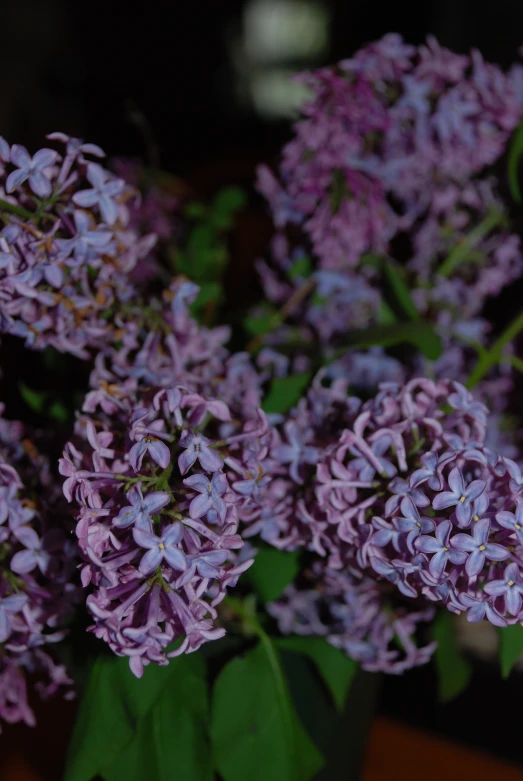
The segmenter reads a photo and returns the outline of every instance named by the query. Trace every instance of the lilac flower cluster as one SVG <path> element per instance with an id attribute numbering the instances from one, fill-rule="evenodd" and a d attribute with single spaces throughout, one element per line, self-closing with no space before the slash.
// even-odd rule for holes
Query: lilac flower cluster
<path id="1" fill-rule="evenodd" d="M 216 624 L 217 606 L 253 560 L 242 554 L 243 541 L 238 531 L 239 521 L 260 513 L 261 491 L 270 478 L 264 467 L 267 455 L 268 423 L 259 408 L 250 418 L 234 419 L 226 402 L 205 396 L 177 381 L 166 387 L 153 388 L 130 378 L 121 385 L 90 393 L 76 424 L 76 439 L 67 445 L 60 465 L 66 498 L 78 507 L 76 530 L 84 563 L 81 568 L 82 584 L 91 587 L 86 606 L 95 620 L 91 629 L 119 655 L 129 657 L 131 669 L 138 677 L 149 662 L 167 664 L 169 657 L 197 650 L 202 643 L 223 636 L 225 630 Z M 172 649 L 172 644 L 181 638 L 181 644 Z"/>
<path id="2" fill-rule="evenodd" d="M 0 276 L 1 330 L 23 338 L 28 346 L 41 349 L 49 345 L 82 358 L 88 357 L 87 348 L 99 346 L 115 339 L 111 314 L 136 295 L 129 274 L 141 258 L 147 255 L 155 241 L 154 235 L 140 236 L 131 224 L 133 204 L 140 195 L 96 161 L 105 155 L 99 147 L 68 137 L 61 133 L 53 133 L 48 138 L 66 146 L 62 155 L 50 148 L 41 149 L 32 157 L 23 146 L 15 144 L 11 147 L 0 139 Z"/>
<path id="3" fill-rule="evenodd" d="M 486 300 L 522 275 L 523 261 L 519 238 L 507 230 L 507 218 L 495 178 L 485 174 L 485 167 L 499 158 L 523 111 L 516 68 L 508 76 L 473 52 L 470 58 L 444 50 L 432 39 L 418 48 L 405 45 L 399 36 L 388 35 L 336 66 L 301 76 L 311 89 L 314 97 L 304 107 L 291 141 L 283 150 L 279 182 L 266 167 L 259 168 L 259 188 L 269 201 L 277 232 L 271 246 L 271 263 L 257 263 L 266 298 L 286 313 L 285 322 L 263 338 L 266 346 L 292 355 L 305 367 L 308 347 L 319 344 L 326 359 L 333 357 L 333 344 L 340 343 L 348 331 L 391 322 L 383 297 L 383 281 L 364 257 L 369 252 L 393 256 L 401 266 L 419 313 L 433 324 L 443 343 L 443 358 L 428 367 L 424 360 L 401 362 L 378 350 L 349 352 L 342 358 L 342 369 L 358 375 L 362 365 L 372 393 L 379 381 L 404 380 L 422 374 L 465 381 L 478 355 L 471 345 L 485 346 L 490 325 L 481 317 Z M 498 410 L 504 410 L 512 383 L 508 372 L 494 372 L 478 390 L 484 401 L 494 400 Z M 297 302 L 289 312 L 288 301 Z"/>
<path id="4" fill-rule="evenodd" d="M 27 697 L 26 674 L 37 677 L 36 687 L 43 698 L 61 689 L 67 698 L 72 696 L 72 683 L 63 664 L 57 664 L 46 648 L 62 640 L 67 633 L 63 628 L 75 598 L 74 572 L 74 546 L 65 538 L 65 528 L 59 525 L 64 518 L 63 509 L 50 478 L 49 465 L 25 434 L 22 424 L 0 418 L 0 557 L 2 565 L 0 575 L 0 720 L 10 723 L 22 721 L 31 726 L 36 722 Z"/>
<path id="5" fill-rule="evenodd" d="M 302 107 L 302 118 L 295 125 L 295 137 L 284 147 L 279 182 L 265 166 L 259 170 L 258 188 L 269 200 L 276 228 L 299 225 L 307 235 L 323 269 L 337 270 L 356 266 L 364 252 L 386 252 L 391 238 L 418 218 L 432 198 L 432 190 L 440 182 L 462 184 L 500 157 L 510 134 L 521 117 L 522 107 L 511 77 L 485 61 L 476 50 L 468 58 L 441 48 L 432 37 L 420 48 L 405 44 L 399 35 L 389 34 L 335 66 L 297 77 L 311 89 L 314 98 Z"/>
<path id="6" fill-rule="evenodd" d="M 310 594 L 296 594 L 293 588 L 272 611 L 279 619 L 282 630 L 296 621 L 312 628 L 320 615 L 331 617 L 321 633 L 361 662 L 364 667 L 398 672 L 427 660 L 433 646 L 418 648 L 411 637 L 418 622 L 430 619 L 431 602 L 443 604 L 455 612 L 467 611 L 471 621 L 485 617 L 500 625 L 516 622 L 519 612 L 509 613 L 519 600 L 512 595 L 509 609 L 498 594 L 507 565 L 512 566 L 505 578 L 519 585 L 523 577 L 514 575 L 519 559 L 517 532 L 521 475 L 516 463 L 498 457 L 484 445 L 488 410 L 463 387 L 452 381 L 414 379 L 402 386 L 393 383 L 383 384 L 375 398 L 363 403 L 347 395 L 347 383 L 340 378 L 325 388 L 319 376 L 310 391 L 273 438 L 270 455 L 274 460 L 273 479 L 264 496 L 268 522 L 260 532 L 268 542 L 285 549 L 305 548 L 316 555 L 310 576 L 313 584 Z M 391 644 L 396 634 L 404 647 L 403 657 Z M 311 617 L 309 623 L 302 618 L 300 604 Z M 294 604 L 299 614 L 293 617 Z"/>
<path id="7" fill-rule="evenodd" d="M 219 399 L 228 406 L 234 419 L 244 419 L 256 416 L 262 395 L 262 378 L 256 371 L 247 353 L 230 354 L 225 344 L 230 337 L 230 327 L 220 326 L 209 329 L 199 325 L 191 315 L 189 309 L 199 290 L 198 285 L 178 276 L 160 296 L 150 298 L 146 307 L 138 305 L 127 307 L 115 316 L 115 323 L 120 341 L 107 346 L 97 354 L 90 382 L 92 389 L 87 395 L 84 408 L 89 413 L 99 405 L 108 414 L 117 413 L 121 406 L 119 396 L 139 387 L 160 387 L 168 389 L 180 384 L 205 398 Z"/>

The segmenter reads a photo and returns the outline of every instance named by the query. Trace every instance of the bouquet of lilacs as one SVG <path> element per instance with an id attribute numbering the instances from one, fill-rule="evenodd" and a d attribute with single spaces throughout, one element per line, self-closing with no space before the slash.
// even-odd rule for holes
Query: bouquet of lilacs
<path id="1" fill-rule="evenodd" d="M 178 180 L 130 161 L 107 162 L 100 147 L 55 132 L 36 154 L 0 139 L 0 325 L 3 363 L 0 435 L 0 722 L 34 724 L 33 693 L 81 698 L 66 769 L 67 781 L 160 778 L 307 781 L 329 762 L 301 723 L 286 673 L 300 655 L 313 665 L 338 712 L 351 707 L 350 687 L 357 670 L 398 675 L 435 659 L 444 696 L 455 697 L 468 682 L 469 670 L 453 635 L 456 617 L 499 628 L 502 665 L 506 673 L 523 650 L 523 472 L 517 386 L 522 366 L 515 343 L 523 325 L 520 311 L 507 326 L 489 317 L 493 300 L 523 275 L 523 254 L 510 212 L 521 199 L 517 180 L 523 112 L 523 67 L 504 73 L 475 52 L 465 57 L 442 48 L 432 39 L 416 48 L 391 34 L 332 67 L 299 76 L 311 92 L 275 170 L 258 168 L 257 187 L 267 199 L 276 229 L 266 259 L 256 261 L 264 297 L 249 310 L 231 312 L 224 283 L 230 231 L 244 195 L 234 187 L 223 190 L 210 205 L 197 201 Z M 502 198 L 507 150 L 512 204 Z"/>

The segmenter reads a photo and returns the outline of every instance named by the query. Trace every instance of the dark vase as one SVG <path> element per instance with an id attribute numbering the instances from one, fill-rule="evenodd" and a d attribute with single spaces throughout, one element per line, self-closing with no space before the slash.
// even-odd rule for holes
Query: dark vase
<path id="1" fill-rule="evenodd" d="M 368 736 L 376 709 L 381 677 L 378 675 L 358 670 L 352 682 L 343 713 L 337 711 L 327 690 L 307 660 L 295 655 L 283 654 L 283 662 L 286 675 L 294 702 L 303 725 L 325 758 L 325 765 L 316 776 L 314 781 L 358 781 L 362 778 Z"/>

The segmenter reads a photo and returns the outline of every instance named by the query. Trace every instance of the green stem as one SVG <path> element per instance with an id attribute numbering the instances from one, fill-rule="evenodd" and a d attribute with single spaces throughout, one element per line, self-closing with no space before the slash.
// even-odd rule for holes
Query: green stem
<path id="1" fill-rule="evenodd" d="M 294 292 L 282 307 L 282 308 L 271 317 L 268 333 L 275 329 L 285 321 L 298 307 L 303 301 L 314 289 L 316 284 L 315 280 L 311 278 L 306 281 L 298 288 Z M 246 349 L 250 352 L 255 352 L 263 343 L 264 337 L 268 334 L 265 333 L 253 338 L 247 345 Z"/>
<path id="2" fill-rule="evenodd" d="M 289 697 L 286 682 L 278 654 L 272 641 L 259 622 L 256 615 L 247 610 L 243 603 L 234 597 L 226 597 L 223 602 L 234 612 L 239 615 L 258 637 L 266 654 L 268 662 L 272 672 L 277 695 L 283 715 L 287 740 L 293 761 L 291 766 L 298 770 L 294 727 L 289 706 Z"/>
<path id="3" fill-rule="evenodd" d="M 484 352 L 480 357 L 474 369 L 466 382 L 466 386 L 470 389 L 476 386 L 479 381 L 485 376 L 492 367 L 498 363 L 502 355 L 503 348 L 513 340 L 523 329 L 523 312 L 521 312 L 509 325 L 490 349 Z"/>
<path id="4" fill-rule="evenodd" d="M 514 355 L 508 355 L 507 358 L 508 362 L 516 369 L 520 372 L 523 373 L 523 360 L 520 358 Z"/>
<path id="5" fill-rule="evenodd" d="M 30 220 L 34 219 L 36 215 L 22 207 L 16 205 L 2 199 L 0 199 L 0 211 L 6 211 L 25 219 Z"/>
<path id="6" fill-rule="evenodd" d="M 169 480 L 171 476 L 173 469 L 173 462 L 171 461 L 159 479 L 156 486 L 156 491 L 164 491 L 168 488 Z"/>
<path id="7" fill-rule="evenodd" d="M 484 238 L 493 228 L 500 224 L 505 220 L 505 216 L 503 212 L 494 209 L 483 221 L 464 238 L 462 242 L 456 245 L 438 269 L 437 274 L 444 277 L 449 277 L 461 263 L 467 260 L 480 240 Z"/>

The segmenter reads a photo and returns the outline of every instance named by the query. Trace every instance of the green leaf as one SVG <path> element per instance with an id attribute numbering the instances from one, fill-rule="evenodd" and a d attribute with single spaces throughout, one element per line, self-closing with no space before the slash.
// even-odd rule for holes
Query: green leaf
<path id="1" fill-rule="evenodd" d="M 213 202 L 212 207 L 211 219 L 213 224 L 220 229 L 228 229 L 231 225 L 234 214 L 244 207 L 247 201 L 246 192 L 242 189 L 235 186 L 231 186 L 221 190 L 216 196 Z"/>
<path id="2" fill-rule="evenodd" d="M 420 319 L 416 306 L 411 296 L 410 290 L 405 277 L 405 273 L 402 267 L 390 257 L 386 257 L 370 254 L 362 256 L 361 261 L 362 265 L 369 266 L 379 271 L 384 279 L 384 291 L 388 301 L 389 311 L 393 313 L 394 304 L 398 308 L 406 315 L 409 320 L 416 321 Z"/>
<path id="3" fill-rule="evenodd" d="M 446 702 L 455 698 L 468 686 L 472 673 L 470 665 L 462 655 L 457 644 L 455 626 L 455 616 L 447 610 L 440 610 L 433 624 L 433 636 L 438 644 L 434 656 L 438 677 L 438 694 L 441 701 Z"/>
<path id="4" fill-rule="evenodd" d="M 151 693 L 145 693 L 145 699 L 133 700 L 138 709 L 135 713 L 140 713 L 135 736 L 109 767 L 103 769 L 102 774 L 106 781 L 142 781 L 150 778 L 165 781 L 178 781 L 183 778 L 189 781 L 212 781 L 213 776 L 210 745 L 207 734 L 209 712 L 207 690 L 202 659 L 197 654 L 181 657 L 175 675 L 171 675 L 166 685 L 162 686 L 159 698 L 155 698 L 151 707 Z M 154 683 L 159 683 L 162 676 L 156 676 Z"/>
<path id="5" fill-rule="evenodd" d="M 223 300 L 223 286 L 218 282 L 205 282 L 200 284 L 200 289 L 195 301 L 191 304 L 190 311 L 196 318 L 202 311 L 206 307 L 211 303 L 218 304 Z"/>
<path id="6" fill-rule="evenodd" d="M 280 596 L 287 585 L 293 581 L 299 570 L 299 552 L 285 552 L 271 548 L 258 550 L 254 563 L 247 573 L 247 578 L 252 583 L 263 602 L 269 602 L 275 600 Z"/>
<path id="7" fill-rule="evenodd" d="M 385 259 L 383 263 L 383 270 L 386 280 L 392 294 L 392 297 L 411 321 L 419 321 L 419 315 L 413 300 L 402 269 L 399 265 L 395 263 L 390 259 Z"/>
<path id="8" fill-rule="evenodd" d="M 276 652 L 268 653 L 273 647 L 271 643 L 269 650 L 261 644 L 249 652 L 242 658 L 234 658 L 220 673 L 214 687 L 211 728 L 213 751 L 216 767 L 225 781 L 307 781 L 313 777 L 323 764 L 321 756 L 303 728 L 294 710 Z"/>
<path id="9" fill-rule="evenodd" d="M 483 221 L 481 222 L 463 238 L 463 240 L 456 244 L 437 270 L 437 274 L 444 277 L 449 277 L 456 269 L 460 264 L 470 261 L 474 256 L 475 262 L 484 258 L 483 254 L 479 254 L 474 250 L 478 243 L 495 227 L 506 222 L 505 214 L 497 208 L 492 208 Z"/>
<path id="10" fill-rule="evenodd" d="M 295 259 L 288 271 L 288 275 L 291 280 L 295 280 L 299 278 L 306 278 L 310 276 L 313 269 L 311 260 L 309 256 L 304 255 Z"/>
<path id="11" fill-rule="evenodd" d="M 47 395 L 45 392 L 35 390 L 30 388 L 21 381 L 19 381 L 18 386 L 22 398 L 27 406 L 32 410 L 38 413 L 42 412 Z"/>
<path id="12" fill-rule="evenodd" d="M 275 311 L 263 315 L 246 317 L 244 321 L 244 326 L 248 333 L 253 336 L 261 336 L 271 331 L 273 327 Z"/>
<path id="13" fill-rule="evenodd" d="M 523 627 L 518 624 L 498 629 L 499 637 L 499 651 L 501 670 L 503 678 L 508 678 L 513 667 L 523 654 Z"/>
<path id="14" fill-rule="evenodd" d="M 310 382 L 312 375 L 310 371 L 301 373 L 282 378 L 274 378 L 262 405 L 263 410 L 268 413 L 285 413 L 295 406 L 302 396 Z"/>
<path id="15" fill-rule="evenodd" d="M 378 315 L 378 322 L 380 326 L 386 326 L 394 325 L 398 323 L 398 318 L 387 302 L 383 299 L 380 304 L 380 307 Z"/>
<path id="16" fill-rule="evenodd" d="M 334 702 L 339 712 L 343 711 L 347 694 L 354 676 L 358 668 L 357 664 L 354 660 L 350 659 L 341 651 L 334 647 L 323 638 L 311 636 L 293 636 L 277 639 L 277 645 L 281 649 L 306 656 L 314 663 L 330 692 Z"/>
<path id="17" fill-rule="evenodd" d="M 71 416 L 69 411 L 63 403 L 59 401 L 55 401 L 50 407 L 48 411 L 48 415 L 53 419 L 62 422 L 68 421 Z"/>
<path id="18" fill-rule="evenodd" d="M 186 204 L 184 210 L 185 216 L 191 219 L 197 220 L 201 220 L 205 217 L 207 213 L 207 209 L 205 205 L 199 202 L 190 202 Z"/>
<path id="19" fill-rule="evenodd" d="M 521 123 L 516 130 L 511 142 L 508 157 L 508 175 L 509 185 L 512 196 L 516 202 L 521 203 L 522 199 L 521 191 L 519 183 L 519 167 L 523 151 L 523 123 Z"/>
<path id="20" fill-rule="evenodd" d="M 427 322 L 403 323 L 373 327 L 359 331 L 354 331 L 348 334 L 344 346 L 337 351 L 344 350 L 348 347 L 368 347 L 376 345 L 389 346 L 405 343 L 410 343 L 431 360 L 436 360 L 442 353 L 442 343 L 440 337 L 436 334 L 432 325 Z"/>
<path id="21" fill-rule="evenodd" d="M 114 658 L 103 656 L 94 662 L 85 692 L 81 702 L 68 752 L 64 781 L 89 781 L 99 773 L 104 766 L 109 765 L 132 739 L 134 734 L 133 725 L 120 694 L 117 670 L 118 661 Z"/>
<path id="22" fill-rule="evenodd" d="M 130 751 L 134 758 L 133 762 L 129 762 L 130 767 L 140 767 L 142 752 L 149 756 L 149 765 L 151 760 L 151 750 L 143 747 L 140 742 L 149 740 L 156 733 L 145 722 L 153 719 L 156 707 L 168 707 L 162 704 L 163 698 L 174 699 L 183 711 L 183 718 L 194 721 L 193 742 L 203 743 L 205 738 L 203 728 L 206 691 L 203 660 L 196 654 L 173 658 L 167 666 L 148 665 L 141 679 L 137 679 L 129 669 L 128 659 L 104 655 L 94 663 L 79 711 L 68 753 L 65 781 L 87 781 L 100 774 L 109 781 L 118 778 L 118 767 Z M 186 747 L 178 745 L 176 735 L 169 738 L 183 757 L 192 744 L 188 742 Z M 213 777 L 203 772 L 199 775 L 187 776 L 190 781 L 207 781 Z M 137 768 L 135 775 L 121 776 L 129 781 L 140 781 L 147 776 L 140 775 Z M 210 753 L 200 752 L 203 761 Z M 191 708 L 198 706 L 193 718 Z M 156 749 L 153 745 L 153 752 L 156 757 Z"/>

